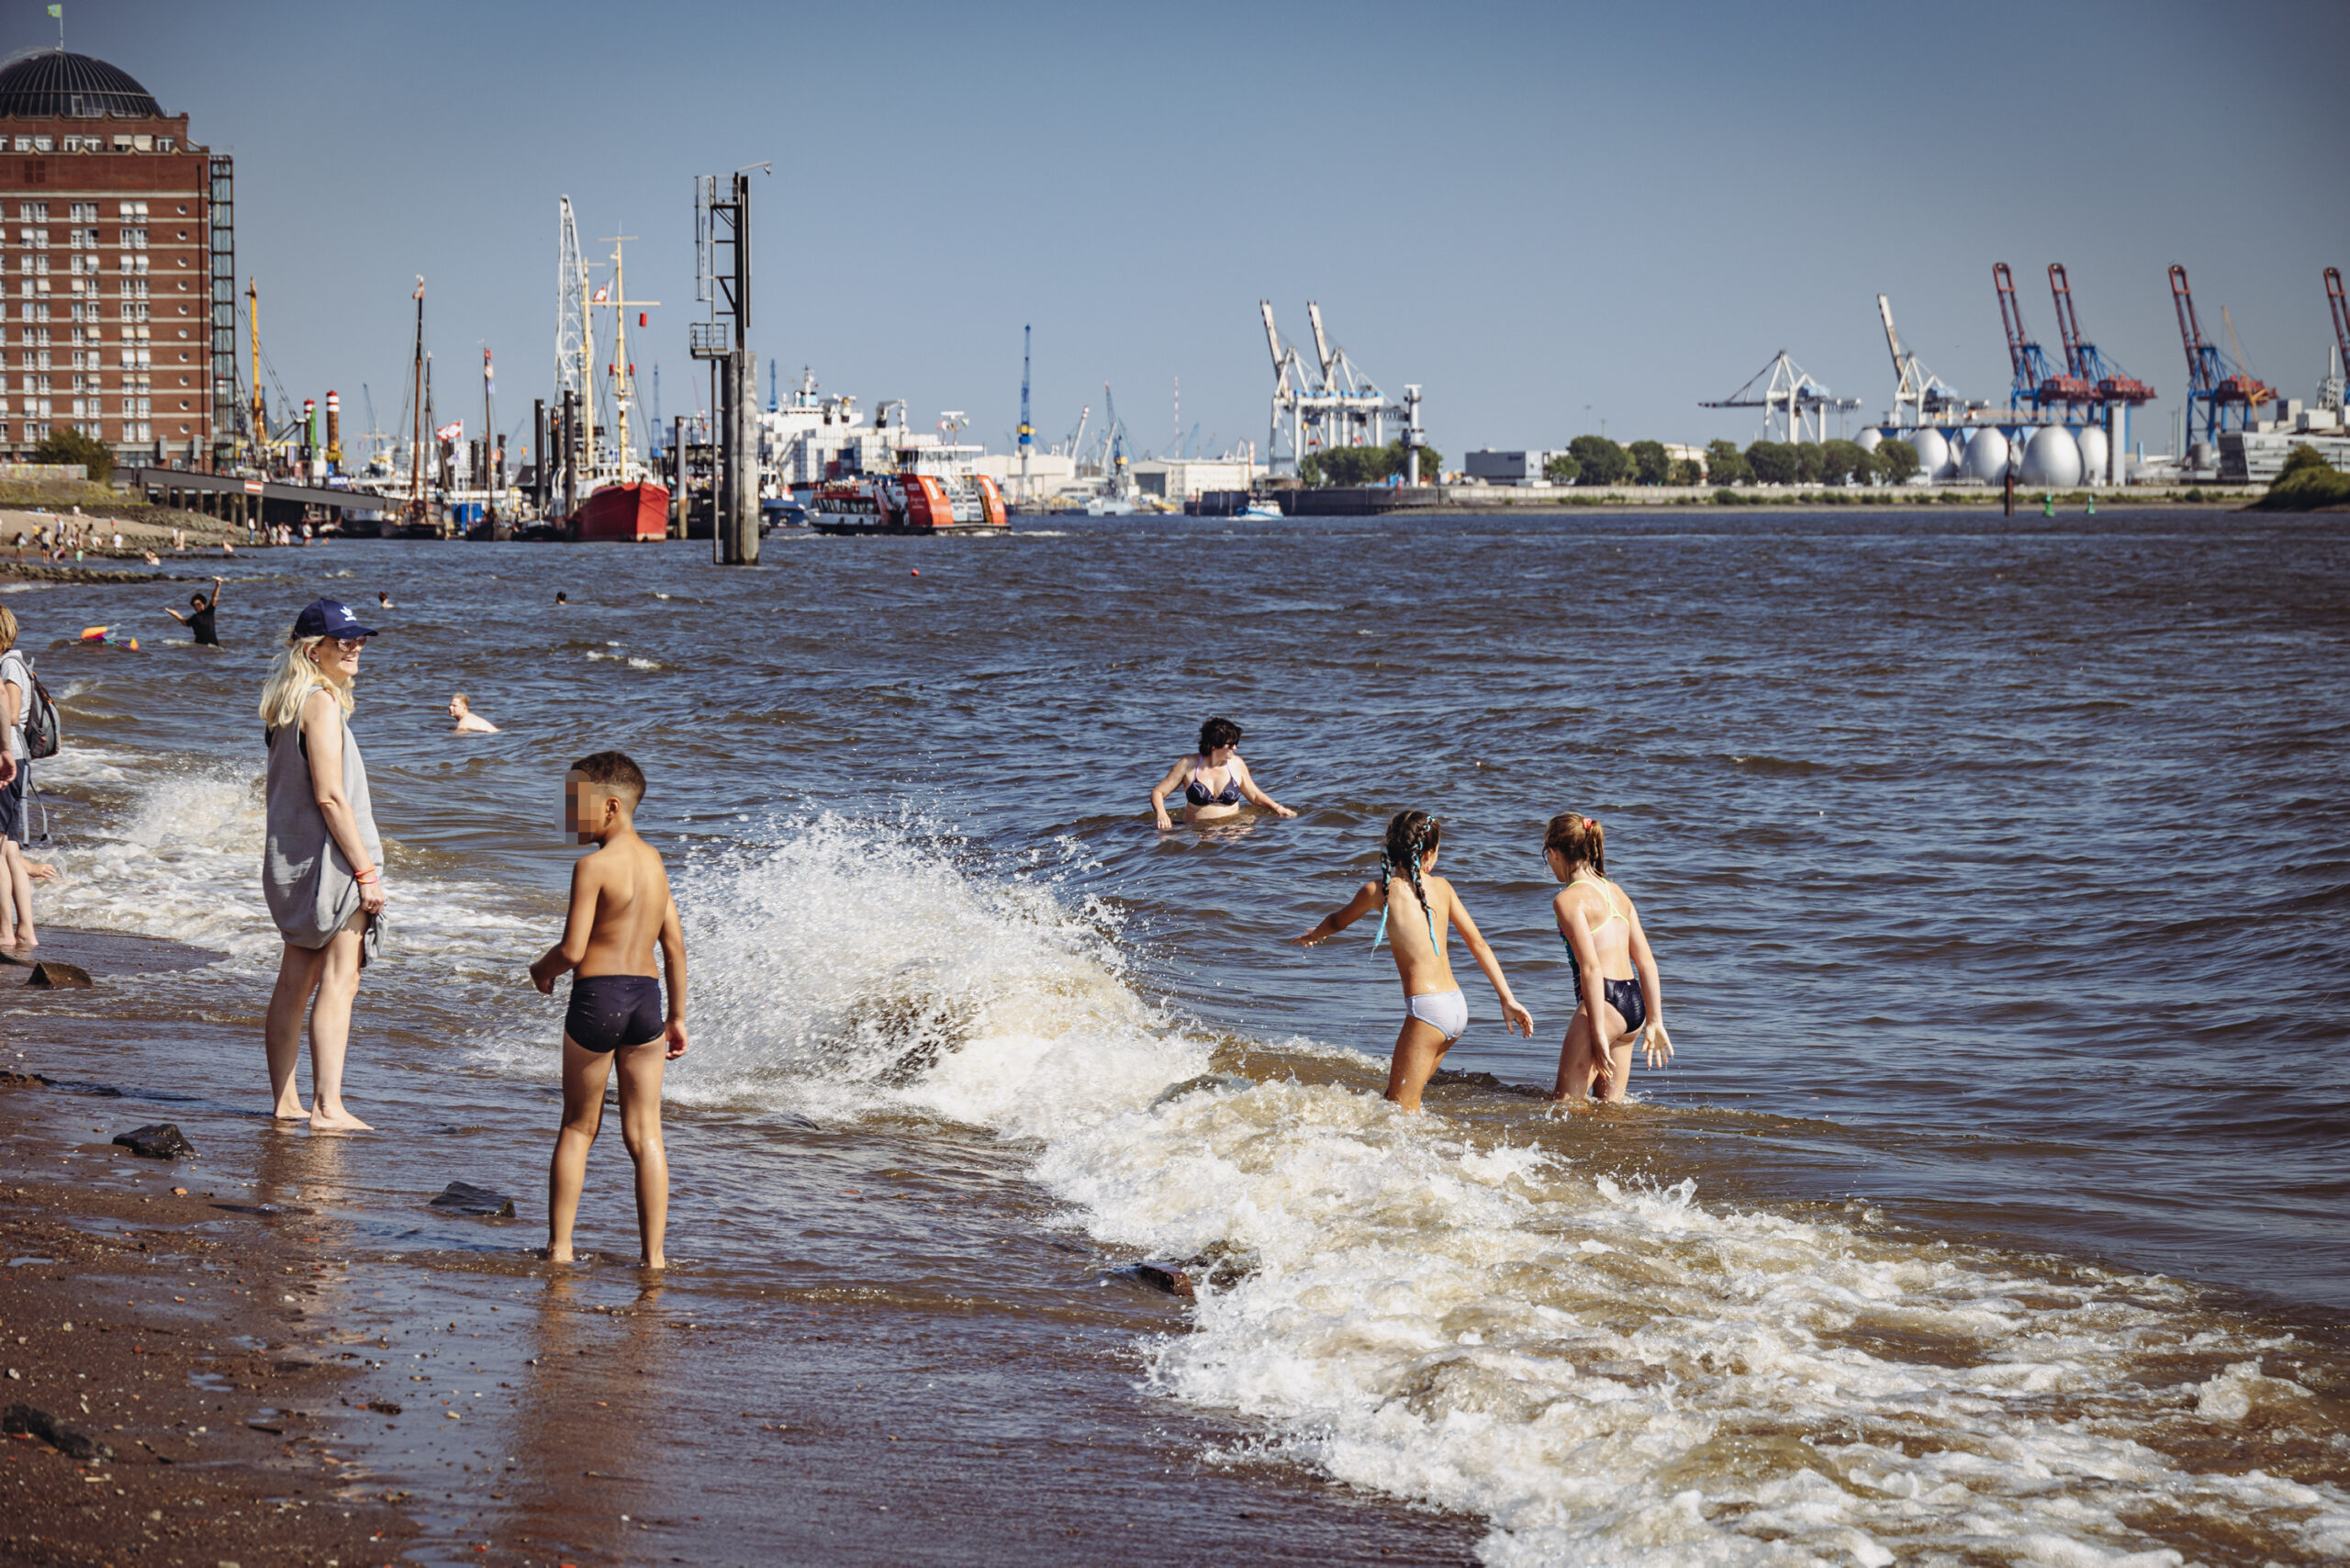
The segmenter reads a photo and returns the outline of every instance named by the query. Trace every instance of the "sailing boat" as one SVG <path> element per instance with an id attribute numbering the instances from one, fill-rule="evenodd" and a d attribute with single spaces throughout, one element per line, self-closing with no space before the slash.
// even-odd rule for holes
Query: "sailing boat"
<path id="1" fill-rule="evenodd" d="M 627 300 L 624 287 L 623 237 L 615 237 L 611 284 L 588 295 L 585 267 L 576 270 L 582 326 L 587 327 L 595 308 L 610 306 L 614 317 L 613 358 L 606 368 L 614 412 L 614 446 L 608 454 L 601 443 L 590 442 L 594 457 L 587 479 L 588 495 L 571 521 L 574 538 L 587 542 L 651 542 L 667 537 L 671 495 L 636 456 L 629 420 L 635 401 L 634 379 L 626 347 L 626 312 L 653 308 L 659 302 Z M 579 382 L 588 386 L 593 359 L 593 330 L 582 330 L 578 356 Z M 567 197 L 564 216 L 569 223 Z"/>

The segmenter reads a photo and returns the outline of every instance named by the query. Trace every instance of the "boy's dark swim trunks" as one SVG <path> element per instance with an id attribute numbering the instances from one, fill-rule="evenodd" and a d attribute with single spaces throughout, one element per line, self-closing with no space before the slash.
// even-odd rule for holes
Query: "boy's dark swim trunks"
<path id="1" fill-rule="evenodd" d="M 564 1029 L 570 1038 L 590 1052 L 603 1053 L 659 1039 L 666 1031 L 660 981 L 652 976 L 607 975 L 574 978 Z"/>

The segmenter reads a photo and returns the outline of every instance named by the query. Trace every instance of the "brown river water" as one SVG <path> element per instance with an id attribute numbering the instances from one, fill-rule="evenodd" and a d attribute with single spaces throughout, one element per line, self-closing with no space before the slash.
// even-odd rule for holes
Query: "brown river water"
<path id="1" fill-rule="evenodd" d="M 188 646 L 161 612 L 186 585 L 10 589 L 71 748 L 39 772 L 64 887 L 42 901 L 50 921 L 194 943 L 218 961 L 110 983 L 9 1020 L 10 1047 L 75 1067 L 250 1162 L 254 1202 L 314 1209 L 340 1238 L 498 1307 L 506 1361 L 401 1372 L 495 1395 L 469 1449 L 520 1473 L 578 1470 L 582 1435 L 533 1418 L 532 1387 L 576 1349 L 643 1370 L 616 1383 L 611 1554 L 657 1560 L 1099 1561 L 1106 1529 L 1210 1557 L 1606 1563 L 2312 1563 L 2350 1558 L 2350 539 L 2340 522 L 2170 510 L 2031 519 L 1842 510 L 1501 520 L 1055 520 L 989 542 L 769 538 L 758 570 L 714 569 L 704 549 L 337 543 L 228 562 L 219 651 Z M 564 765 L 617 745 L 652 778 L 642 825 L 669 857 L 694 960 L 693 1051 L 670 1072 L 671 1277 L 643 1297 L 617 1128 L 592 1162 L 577 1271 L 537 1263 L 561 1013 L 522 973 L 560 926 Z M 320 592 L 368 606 L 388 590 L 356 714 L 390 865 L 386 959 L 362 991 L 349 1097 L 379 1133 L 339 1141 L 268 1129 L 258 1034 L 277 946 L 261 900 L 258 689 L 274 638 Z M 1410 805 L 1442 817 L 1449 873 L 1539 1023 L 1533 1043 L 1510 1036 L 1461 954 L 1473 1025 L 1418 1120 L 1377 1098 L 1401 1002 L 1367 928 L 1305 953 L 1284 944 L 1375 869 L 1384 818 Z M 1636 1105 L 1570 1118 L 1508 1086 L 1548 1083 L 1572 997 L 1548 912 L 1540 824 L 1565 808 L 1593 811 L 1661 956 L 1679 1060 L 1635 1076 Z M 1259 779 L 1302 815 L 1156 834 L 1144 795 L 1212 712 L 1238 720 Z M 520 1218 L 490 1225 L 420 1207 L 451 1179 L 516 1193 Z M 1198 1264 L 1199 1299 L 1171 1300 L 1126 1272 L 1149 1258 Z M 503 734 L 453 737 L 442 709 L 462 689 Z M 74 641 L 100 622 L 141 635 L 140 654 Z M 348 1304 L 356 1328 L 393 1320 L 397 1294 Z"/>

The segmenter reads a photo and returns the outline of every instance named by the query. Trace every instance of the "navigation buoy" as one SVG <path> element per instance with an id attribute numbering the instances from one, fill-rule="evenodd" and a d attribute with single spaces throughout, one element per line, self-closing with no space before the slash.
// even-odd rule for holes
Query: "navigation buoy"
<path id="1" fill-rule="evenodd" d="M 919 568 L 912 568 L 911 575 L 915 577 L 919 577 L 920 575 Z"/>

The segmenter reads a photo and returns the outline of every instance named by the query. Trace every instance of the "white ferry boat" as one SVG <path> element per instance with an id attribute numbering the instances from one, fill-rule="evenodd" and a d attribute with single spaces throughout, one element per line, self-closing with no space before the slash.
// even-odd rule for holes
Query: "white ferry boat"
<path id="1" fill-rule="evenodd" d="M 806 509 L 811 528 L 826 534 L 877 533 L 916 535 L 984 534 L 1008 530 L 1008 516 L 1002 495 L 993 480 L 971 470 L 981 449 L 973 445 L 907 445 L 897 448 L 895 473 L 834 472 L 816 486 Z M 835 469 L 856 461 L 845 452 Z"/>

